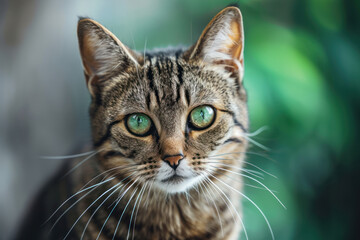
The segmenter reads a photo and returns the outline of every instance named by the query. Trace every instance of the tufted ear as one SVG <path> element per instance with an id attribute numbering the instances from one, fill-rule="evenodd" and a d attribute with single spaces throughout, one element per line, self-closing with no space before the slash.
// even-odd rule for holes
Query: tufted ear
<path id="1" fill-rule="evenodd" d="M 91 94 L 94 96 L 95 87 L 113 74 L 121 71 L 125 71 L 127 67 L 134 65 L 138 65 L 141 60 L 136 54 L 120 42 L 121 41 L 107 29 L 95 21 L 87 18 L 79 19 L 77 32 L 78 34 L 78 38 L 80 51 L 84 69 L 85 76 L 88 88 Z"/>
<path id="2" fill-rule="evenodd" d="M 187 53 L 189 60 L 196 60 L 220 66 L 233 75 L 236 75 L 241 81 L 243 76 L 243 66 L 244 62 L 243 58 L 244 38 L 242 16 L 240 10 L 236 7 L 227 7 L 215 16 L 206 27 L 196 43 Z"/>

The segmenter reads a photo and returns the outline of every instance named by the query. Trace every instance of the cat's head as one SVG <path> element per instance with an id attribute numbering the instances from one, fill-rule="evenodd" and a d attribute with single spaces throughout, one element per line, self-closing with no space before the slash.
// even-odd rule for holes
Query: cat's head
<path id="1" fill-rule="evenodd" d="M 98 160 L 104 171 L 110 171 L 121 180 L 125 178 L 142 182 L 151 182 L 160 189 L 172 193 L 185 191 L 199 183 L 210 174 L 217 174 L 219 164 L 240 165 L 239 160 L 247 145 L 244 135 L 248 125 L 248 117 L 246 103 L 246 94 L 242 84 L 243 72 L 243 57 L 244 39 L 242 19 L 239 9 L 235 7 L 228 7 L 222 11 L 209 23 L 196 43 L 191 48 L 182 50 L 166 50 L 141 54 L 131 50 L 122 43 L 108 30 L 98 23 L 90 19 L 80 19 L 78 25 L 79 43 L 87 85 L 92 97 L 92 101 L 90 111 L 94 144 L 99 151 Z"/>

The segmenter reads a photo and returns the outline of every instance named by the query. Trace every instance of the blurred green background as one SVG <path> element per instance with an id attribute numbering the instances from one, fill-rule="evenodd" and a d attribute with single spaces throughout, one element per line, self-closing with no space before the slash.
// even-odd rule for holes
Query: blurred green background
<path id="1" fill-rule="evenodd" d="M 100 22 L 112 31 L 128 46 L 139 51 L 161 47 L 193 44 L 214 15 L 230 3 L 238 3 L 243 14 L 245 33 L 245 86 L 248 91 L 252 132 L 266 125 L 267 130 L 252 138 L 270 149 L 269 152 L 254 146 L 248 151 L 261 154 L 248 154 L 248 161 L 277 176 L 277 179 L 265 174 L 263 182 L 274 191 L 286 206 L 285 211 L 268 192 L 253 187 L 256 183 L 246 180 L 245 194 L 254 200 L 268 217 L 276 239 L 359 239 L 358 232 L 360 176 L 359 167 L 360 51 L 360 2 L 335 0 L 245 0 L 239 1 L 195 0 L 168 1 L 164 0 L 142 1 L 26 1 L 17 0 L 13 1 L 1 1 L 1 56 L 1 139 L 3 156 L 1 178 L 1 207 L 4 212 L 0 218 L 4 240 L 14 226 L 28 200 L 60 162 L 46 162 L 38 159 L 38 155 L 64 155 L 74 150 L 77 145 L 90 140 L 87 108 L 90 99 L 86 89 L 77 48 L 76 27 L 78 16 L 88 16 Z M 243 199 L 245 225 L 250 239 L 272 239 L 263 217 L 252 204 Z M 24 186 L 23 181 L 31 179 L 34 186 Z"/>

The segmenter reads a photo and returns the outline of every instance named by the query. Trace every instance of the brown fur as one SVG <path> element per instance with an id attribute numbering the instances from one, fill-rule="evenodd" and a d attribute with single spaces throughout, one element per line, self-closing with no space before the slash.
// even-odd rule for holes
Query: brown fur
<path id="1" fill-rule="evenodd" d="M 84 239 L 96 239 L 99 233 L 100 239 L 112 239 L 114 235 L 119 239 L 166 239 L 237 239 L 242 227 L 237 216 L 241 216 L 240 195 L 221 183 L 221 180 L 237 190 L 242 190 L 242 181 L 240 177 L 219 168 L 235 171 L 242 165 L 247 145 L 244 135 L 248 126 L 248 117 L 245 91 L 242 85 L 243 71 L 243 52 L 244 40 L 240 10 L 234 7 L 228 7 L 219 13 L 208 25 L 195 45 L 187 50 L 178 49 L 137 54 L 126 47 L 108 30 L 92 19 L 80 19 L 78 27 L 79 45 L 83 63 L 85 76 L 92 99 L 90 111 L 94 145 L 99 152 L 68 180 L 71 184 L 71 192 L 75 193 L 98 174 L 102 174 L 89 185 L 114 177 L 111 181 L 101 185 L 88 194 L 89 190 L 77 195 L 72 202 L 79 201 L 64 217 L 67 231 L 78 218 L 71 233 L 74 239 L 79 239 L 84 232 Z M 166 156 L 180 155 L 184 157 L 180 164 L 185 164 L 195 176 L 200 177 L 186 191 L 170 192 L 159 187 L 158 178 Z M 194 108 L 203 105 L 211 105 L 216 111 L 215 121 L 209 128 L 199 131 L 189 128 L 188 117 Z M 133 113 L 143 113 L 150 117 L 153 125 L 151 134 L 143 137 L 136 136 L 128 131 L 125 122 L 127 116 Z M 67 233 L 63 231 L 52 235 L 60 234 L 62 239 Z M 211 157 L 220 154 L 229 154 L 218 158 Z M 222 162 L 233 166 L 221 166 Z M 116 205 L 119 196 L 123 199 Z M 200 178 L 204 174 L 208 179 Z M 122 221 L 117 224 L 122 214 Z M 119 190 L 116 186 L 123 186 Z"/>

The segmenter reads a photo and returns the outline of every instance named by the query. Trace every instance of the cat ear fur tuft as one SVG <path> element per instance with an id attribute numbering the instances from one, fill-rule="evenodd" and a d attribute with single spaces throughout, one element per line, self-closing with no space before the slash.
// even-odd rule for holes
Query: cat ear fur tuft
<path id="1" fill-rule="evenodd" d="M 212 64 L 224 67 L 224 69 L 242 79 L 243 75 L 243 68 L 244 62 L 243 57 L 244 39 L 244 35 L 242 17 L 240 10 L 236 7 L 231 6 L 224 9 L 213 18 L 204 30 L 195 45 L 191 48 L 187 54 L 189 60 L 201 61 Z"/>
<path id="2" fill-rule="evenodd" d="M 107 29 L 100 24 L 93 20 L 88 18 L 80 18 L 78 22 L 78 29 L 77 29 L 80 52 L 83 64 L 86 81 L 91 94 L 94 95 L 92 86 L 97 84 L 100 79 L 103 79 L 109 76 L 113 73 L 120 70 L 125 70 L 126 67 L 132 64 L 137 66 L 139 63 L 137 55 L 128 48 L 114 35 Z"/>

